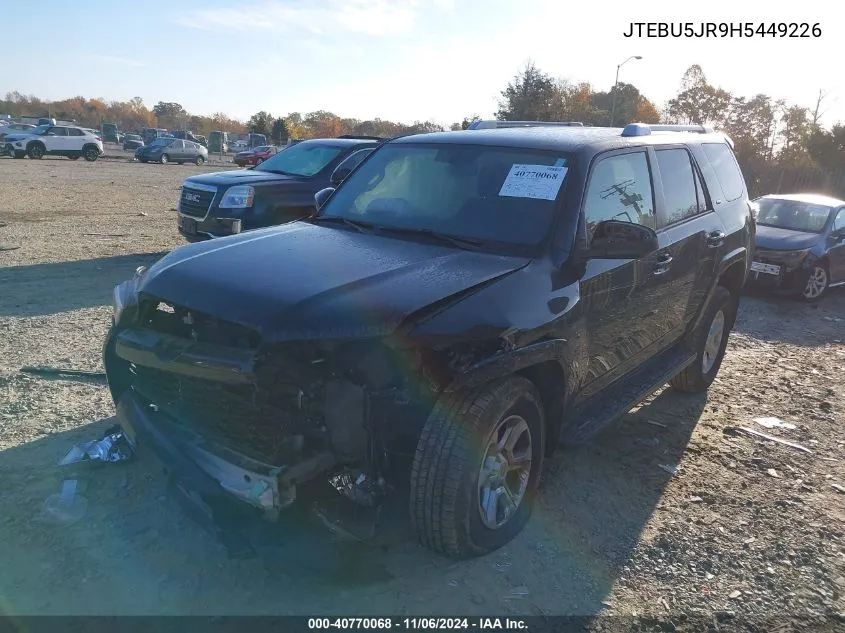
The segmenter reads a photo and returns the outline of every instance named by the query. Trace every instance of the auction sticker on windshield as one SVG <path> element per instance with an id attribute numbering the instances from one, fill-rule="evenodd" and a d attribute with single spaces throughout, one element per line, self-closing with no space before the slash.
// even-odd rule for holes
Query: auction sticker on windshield
<path id="1" fill-rule="evenodd" d="M 513 164 L 499 192 L 499 196 L 506 197 L 514 197 L 553 200 L 557 197 L 558 192 L 567 172 L 567 167 L 557 166 L 518 164 Z"/>

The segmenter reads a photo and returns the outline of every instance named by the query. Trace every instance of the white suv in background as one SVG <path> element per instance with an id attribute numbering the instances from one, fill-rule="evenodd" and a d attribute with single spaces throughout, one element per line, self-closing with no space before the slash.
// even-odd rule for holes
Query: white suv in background
<path id="1" fill-rule="evenodd" d="M 103 145 L 100 137 L 81 127 L 45 124 L 23 133 L 8 134 L 4 140 L 4 152 L 16 158 L 22 158 L 27 155 L 33 159 L 39 159 L 47 155 L 65 156 L 73 160 L 83 157 L 88 161 L 95 161 L 103 152 Z"/>

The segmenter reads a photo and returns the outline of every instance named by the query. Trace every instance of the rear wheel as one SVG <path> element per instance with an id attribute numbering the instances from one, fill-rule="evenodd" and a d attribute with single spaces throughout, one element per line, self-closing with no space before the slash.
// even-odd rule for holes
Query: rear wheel
<path id="1" fill-rule="evenodd" d="M 31 159 L 40 159 L 44 157 L 45 151 L 45 147 L 40 143 L 32 143 L 28 148 L 28 154 Z"/>
<path id="2" fill-rule="evenodd" d="M 166 154 L 162 154 L 159 160 L 160 164 L 162 164 L 163 165 L 168 163 L 169 159 L 168 155 Z"/>
<path id="3" fill-rule="evenodd" d="M 806 301 L 810 302 L 818 300 L 825 294 L 829 285 L 829 278 L 827 268 L 821 263 L 813 266 L 808 275 L 807 280 L 801 294 L 801 298 Z"/>
<path id="4" fill-rule="evenodd" d="M 410 504 L 412 522 L 421 543 L 437 552 L 456 558 L 465 558 L 482 555 L 505 545 L 521 531 L 529 519 L 537 489 L 544 452 L 544 415 L 539 394 L 531 382 L 519 376 L 511 376 L 476 389 L 444 395 L 436 404 L 421 433 L 412 467 Z"/>
<path id="5" fill-rule="evenodd" d="M 91 162 L 96 161 L 99 157 L 100 153 L 98 148 L 92 145 L 88 145 L 83 150 L 83 156 L 87 162 Z"/>
<path id="6" fill-rule="evenodd" d="M 733 326 L 736 314 L 737 302 L 731 293 L 723 286 L 717 286 L 698 327 L 692 335 L 691 343 L 697 353 L 695 362 L 670 380 L 670 385 L 678 391 L 697 393 L 706 391 L 715 378 L 723 360 L 730 330 Z"/>

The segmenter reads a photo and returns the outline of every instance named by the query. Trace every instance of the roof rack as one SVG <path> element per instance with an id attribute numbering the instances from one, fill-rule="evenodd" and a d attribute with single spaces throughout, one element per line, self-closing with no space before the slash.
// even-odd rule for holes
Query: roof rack
<path id="1" fill-rule="evenodd" d="M 688 132 L 705 134 L 714 133 L 714 127 L 707 125 L 653 125 L 641 123 L 632 123 L 625 126 L 622 133 L 622 137 L 648 136 L 653 132 Z"/>
<path id="2" fill-rule="evenodd" d="M 476 120 L 469 124 L 467 130 L 486 129 L 511 128 L 518 127 L 550 127 L 554 126 L 575 127 L 584 127 L 583 122 L 562 122 L 540 121 L 510 121 L 488 120 Z"/>
<path id="3" fill-rule="evenodd" d="M 344 139 L 365 140 L 384 141 L 389 140 L 388 138 L 375 136 L 361 135 L 341 135 L 335 138 Z"/>

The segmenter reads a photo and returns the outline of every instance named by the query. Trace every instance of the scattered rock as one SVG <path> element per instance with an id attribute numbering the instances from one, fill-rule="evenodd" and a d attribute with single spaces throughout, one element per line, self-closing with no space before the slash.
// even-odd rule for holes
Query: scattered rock
<path id="1" fill-rule="evenodd" d="M 773 468 L 770 468 L 766 471 L 769 476 L 776 478 L 780 478 L 780 476 L 778 472 Z"/>
<path id="2" fill-rule="evenodd" d="M 742 592 L 738 590 L 734 590 L 729 594 L 729 598 L 732 599 L 737 599 L 741 597 L 742 593 Z"/>

